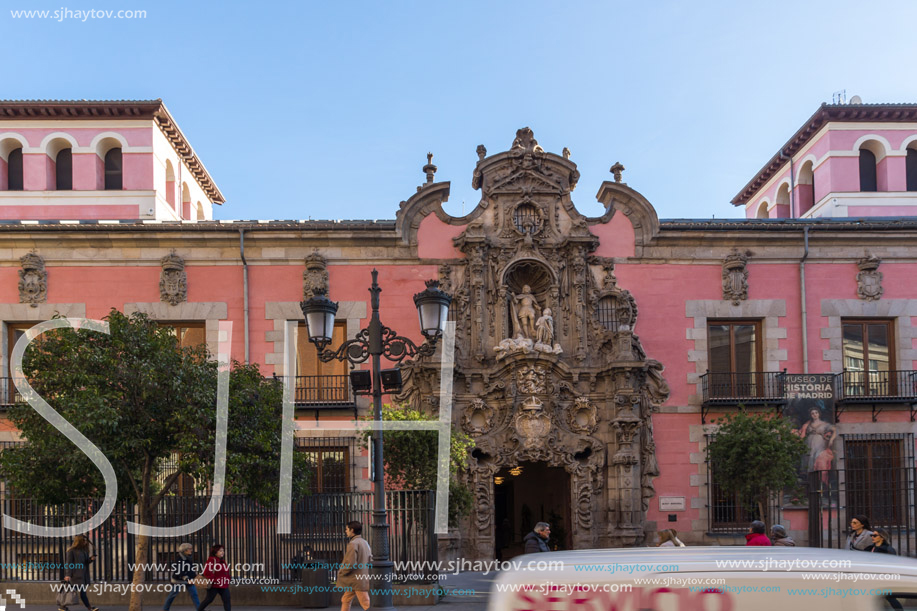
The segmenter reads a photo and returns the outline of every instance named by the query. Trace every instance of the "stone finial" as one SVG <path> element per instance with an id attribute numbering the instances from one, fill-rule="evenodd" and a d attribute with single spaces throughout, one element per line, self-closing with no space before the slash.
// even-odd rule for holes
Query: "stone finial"
<path id="1" fill-rule="evenodd" d="M 479 144 L 476 149 L 476 153 L 478 157 L 479 162 L 484 160 L 486 156 L 487 151 L 485 146 L 483 144 Z"/>
<path id="2" fill-rule="evenodd" d="M 569 148 L 565 147 L 562 150 L 562 155 L 564 159 L 569 160 L 571 155 L 571 152 Z"/>
<path id="3" fill-rule="evenodd" d="M 20 296 L 20 303 L 27 303 L 34 307 L 47 300 L 47 271 L 42 257 L 33 251 L 20 258 L 21 266 L 19 273 L 20 280 L 18 285 Z"/>
<path id="4" fill-rule="evenodd" d="M 865 257 L 857 261 L 857 265 L 860 271 L 856 275 L 857 285 L 857 295 L 859 299 L 871 301 L 880 299 L 884 291 L 882 284 L 883 274 L 878 271 L 881 260 L 867 252 Z"/>
<path id="5" fill-rule="evenodd" d="M 622 183 L 622 173 L 626 169 L 620 162 L 616 162 L 610 169 L 610 172 L 613 173 L 615 182 L 618 183 Z"/>
<path id="6" fill-rule="evenodd" d="M 327 260 L 317 251 L 312 251 L 314 252 L 305 258 L 305 269 L 303 273 L 303 299 L 306 300 L 319 293 L 326 294 L 329 288 L 329 275 L 327 269 Z"/>
<path id="7" fill-rule="evenodd" d="M 722 274 L 723 300 L 731 301 L 734 305 L 738 305 L 743 301 L 747 299 L 748 283 L 748 275 L 747 264 L 750 251 L 742 252 L 734 249 L 731 254 L 726 257 L 723 263 Z"/>
<path id="8" fill-rule="evenodd" d="M 430 184 L 434 181 L 434 176 L 438 168 L 434 165 L 432 163 L 433 154 L 430 151 L 427 155 L 427 163 L 422 169 L 426 176 L 426 183 Z"/>
<path id="9" fill-rule="evenodd" d="M 517 151 L 528 155 L 532 155 L 538 153 L 544 153 L 543 149 L 534 137 L 533 131 L 529 127 L 525 127 L 518 130 L 515 138 L 511 147 L 511 151 Z"/>
<path id="10" fill-rule="evenodd" d="M 161 260 L 162 271 L 161 269 L 160 287 L 161 301 L 174 305 L 184 302 L 187 298 L 187 283 L 184 260 L 173 249 L 169 255 L 164 256 Z"/>

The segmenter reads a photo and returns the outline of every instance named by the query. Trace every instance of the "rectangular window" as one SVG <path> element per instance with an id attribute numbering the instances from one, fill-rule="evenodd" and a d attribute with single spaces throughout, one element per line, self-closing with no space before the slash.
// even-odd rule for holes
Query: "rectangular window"
<path id="1" fill-rule="evenodd" d="M 710 397 L 757 397 L 763 390 L 762 380 L 758 379 L 763 359 L 761 335 L 761 322 L 754 320 L 721 320 L 708 322 L 708 367 L 710 375 L 708 383 L 708 393 Z"/>
<path id="2" fill-rule="evenodd" d="M 0 406 L 8 406 L 20 400 L 21 398 L 12 381 L 12 353 L 16 343 L 24 334 L 24 332 L 38 323 L 32 322 L 25 323 L 7 323 L 6 369 L 0 379 Z"/>
<path id="3" fill-rule="evenodd" d="M 913 458 L 906 460 L 906 440 L 913 449 L 913 438 L 902 436 L 887 437 L 858 435 L 844 437 L 847 515 L 863 514 L 869 516 L 872 524 L 893 527 L 906 525 L 906 510 L 908 469 L 907 464 L 912 464 Z"/>
<path id="4" fill-rule="evenodd" d="M 849 396 L 889 396 L 898 393 L 894 376 L 891 372 L 895 371 L 893 332 L 893 321 L 880 319 L 871 320 L 863 319 L 843 319 L 842 324 L 842 338 L 844 377 L 844 395 Z"/>
<path id="5" fill-rule="evenodd" d="M 201 322 L 159 322 L 160 327 L 168 327 L 177 338 L 180 347 L 193 347 L 207 344 L 206 343 L 205 323 Z"/>
<path id="6" fill-rule="evenodd" d="M 347 403 L 351 402 L 348 372 L 349 372 L 349 363 L 336 360 L 325 363 L 319 360 L 316 346 L 309 341 L 305 323 L 300 323 L 297 334 L 296 379 L 294 402 L 298 404 L 314 404 Z M 346 341 L 345 323 L 341 321 L 335 323 L 330 349 L 335 349 Z"/>
<path id="7" fill-rule="evenodd" d="M 708 461 L 707 465 L 708 471 L 708 496 L 709 528 L 710 532 L 746 532 L 751 521 L 757 519 L 757 510 L 754 503 L 742 500 L 738 494 L 730 494 L 721 489 L 714 479 L 714 466 Z"/>
<path id="8" fill-rule="evenodd" d="M 328 447 L 316 448 L 305 447 L 297 449 L 306 455 L 310 474 L 310 492 L 317 493 L 350 492 L 350 462 L 349 449 L 345 447 Z"/>

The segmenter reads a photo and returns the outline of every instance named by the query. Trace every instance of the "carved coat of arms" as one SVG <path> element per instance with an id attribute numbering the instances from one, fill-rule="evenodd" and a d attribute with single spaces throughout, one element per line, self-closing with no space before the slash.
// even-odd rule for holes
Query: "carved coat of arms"
<path id="1" fill-rule="evenodd" d="M 882 284 L 883 274 L 877 270 L 881 262 L 876 256 L 872 255 L 858 261 L 857 264 L 859 271 L 856 277 L 857 283 L 857 294 L 859 299 L 871 301 L 879 299 L 884 291 Z"/>
<path id="2" fill-rule="evenodd" d="M 36 253 L 29 253 L 20 258 L 21 266 L 19 273 L 19 283 L 20 303 L 27 303 L 36 308 L 37 304 L 45 302 L 47 298 L 47 274 L 43 258 Z"/>
<path id="3" fill-rule="evenodd" d="M 327 294 L 329 286 L 329 275 L 327 269 L 327 260 L 317 251 L 305 258 L 306 269 L 303 273 L 303 287 L 304 299 L 307 300 L 322 290 Z"/>
<path id="4" fill-rule="evenodd" d="M 161 259 L 162 268 L 160 282 L 161 301 L 174 305 L 184 302 L 187 298 L 187 284 L 184 260 L 173 251 L 168 255 Z"/>

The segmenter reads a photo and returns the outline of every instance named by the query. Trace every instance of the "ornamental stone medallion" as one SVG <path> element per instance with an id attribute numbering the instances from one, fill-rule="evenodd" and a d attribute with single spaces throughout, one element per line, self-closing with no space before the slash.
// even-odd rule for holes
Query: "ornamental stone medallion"
<path id="1" fill-rule="evenodd" d="M 327 260 L 316 251 L 304 259 L 306 268 L 303 274 L 303 299 L 308 300 L 317 293 L 327 294 L 329 287 L 329 274 L 327 270 Z"/>
<path id="2" fill-rule="evenodd" d="M 882 285 L 883 274 L 877 270 L 881 262 L 876 256 L 867 254 L 866 257 L 857 261 L 857 266 L 860 271 L 856 274 L 857 288 L 857 295 L 859 299 L 868 301 L 879 300 L 884 292 Z"/>
<path id="3" fill-rule="evenodd" d="M 738 305 L 748 298 L 748 276 L 747 265 L 749 252 L 742 253 L 737 250 L 733 250 L 731 254 L 727 256 L 723 264 L 722 276 L 723 300 L 731 301 L 733 305 Z"/>
<path id="4" fill-rule="evenodd" d="M 451 314 L 456 324 L 453 422 L 474 440 L 469 469 L 463 476 L 474 496 L 473 513 L 461 529 L 463 553 L 469 558 L 494 558 L 497 485 L 505 485 L 503 472 L 524 479 L 526 472 L 553 469 L 552 474 L 563 478 L 564 507 L 556 519 L 568 534 L 566 544 L 574 548 L 617 547 L 643 544 L 647 536 L 646 510 L 655 491 L 651 480 L 658 474 L 651 414 L 669 395 L 659 362 L 648 359 L 636 334 L 637 304 L 630 292 L 617 284 L 613 260 L 593 254 L 599 242 L 588 226 L 608 220 L 586 218 L 577 212 L 570 197 L 580 175 L 569 156 L 545 152 L 528 128 L 519 129 L 508 151 L 489 156 L 481 145 L 471 184 L 482 192 L 481 201 L 472 213 L 458 220 L 442 213 L 441 204 L 448 192 L 448 183 L 425 183 L 401 208 L 396 224 L 413 229 L 429 213 L 465 228 L 452 241 L 465 257 L 438 261 L 440 281 L 453 296 Z M 403 365 L 404 388 L 395 399 L 434 414 L 439 387 L 439 360 L 423 358 Z M 607 182 L 602 186 L 630 198 L 635 192 L 622 183 Z M 534 480 L 531 485 L 544 488 L 548 483 Z"/>
<path id="5" fill-rule="evenodd" d="M 161 301 L 168 303 L 174 306 L 187 300 L 187 284 L 184 260 L 173 251 L 161 259 L 161 268 L 160 287 Z"/>
<path id="6" fill-rule="evenodd" d="M 19 273 L 19 289 L 20 303 L 29 304 L 34 307 L 47 301 L 47 271 L 42 257 L 35 252 L 31 252 L 20 258 L 21 266 Z"/>

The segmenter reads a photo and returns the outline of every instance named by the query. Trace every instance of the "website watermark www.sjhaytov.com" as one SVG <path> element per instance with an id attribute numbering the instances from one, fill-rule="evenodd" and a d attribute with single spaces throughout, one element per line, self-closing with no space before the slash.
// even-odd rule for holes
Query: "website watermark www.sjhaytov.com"
<path id="1" fill-rule="evenodd" d="M 52 10 L 10 10 L 11 18 L 16 19 L 34 19 L 51 20 L 59 22 L 70 21 L 80 21 L 85 22 L 91 19 L 147 19 L 147 10 L 124 10 L 70 9 L 66 7 Z"/>

